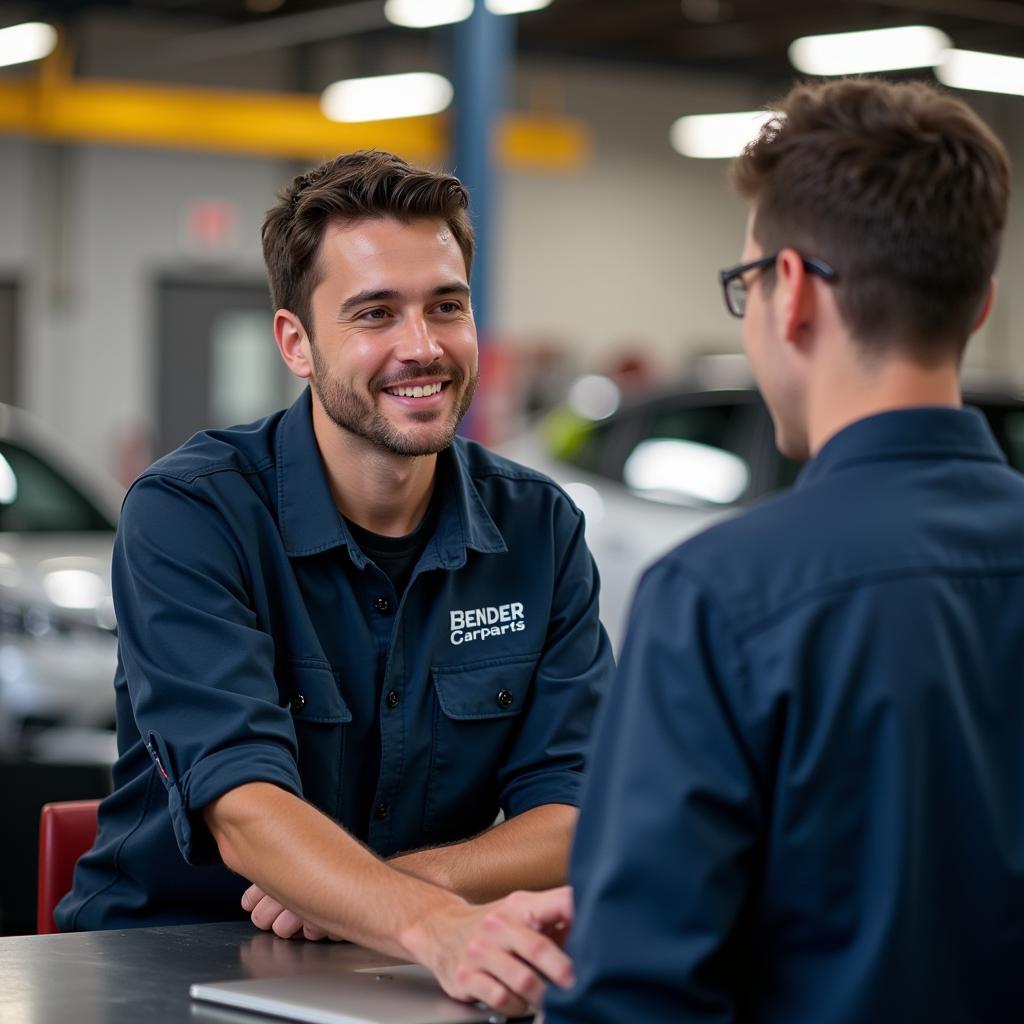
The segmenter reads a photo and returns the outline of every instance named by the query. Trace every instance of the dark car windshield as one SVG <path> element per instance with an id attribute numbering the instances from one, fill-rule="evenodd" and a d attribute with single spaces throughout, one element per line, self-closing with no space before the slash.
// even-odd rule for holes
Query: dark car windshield
<path id="1" fill-rule="evenodd" d="M 995 439 L 1006 455 L 1010 466 L 1019 472 L 1024 473 L 1024 406 L 1011 400 L 980 397 L 967 394 L 964 399 L 965 404 L 979 409 L 987 419 Z M 775 488 L 782 489 L 791 485 L 799 475 L 802 465 L 780 456 L 780 468 Z"/>
<path id="2" fill-rule="evenodd" d="M 975 405 L 985 414 L 996 440 L 1006 455 L 1011 466 L 1020 472 L 1024 472 L 1024 407 L 1016 405 L 998 404 L 982 400 L 972 399 L 968 396 L 966 400 L 968 404 Z"/>
<path id="3" fill-rule="evenodd" d="M 33 453 L 11 441 L 1 440 L 0 445 L 0 532 L 48 533 L 65 532 L 111 532 L 115 525 L 67 479 Z"/>
<path id="4" fill-rule="evenodd" d="M 633 492 L 658 501 L 699 506 L 723 506 L 737 503 L 749 495 L 757 440 L 758 399 L 754 392 L 715 392 L 672 395 L 638 403 L 603 421 L 593 422 L 562 412 L 545 421 L 549 448 L 556 457 L 589 472 L 628 486 Z"/>
<path id="5" fill-rule="evenodd" d="M 636 494 L 661 500 L 710 505 L 734 504 L 791 486 L 803 466 L 779 454 L 770 440 L 773 432 L 766 410 L 755 391 L 686 391 L 641 401 L 600 422 L 588 421 L 561 409 L 545 420 L 545 434 L 553 456 L 587 471 L 628 486 Z M 1012 397 L 966 392 L 965 404 L 978 408 L 986 416 L 996 440 L 1014 469 L 1024 474 L 1024 403 Z M 645 485 L 646 480 L 631 479 L 630 469 L 661 473 L 661 486 Z M 711 494 L 705 485 L 710 478 L 721 481 L 729 478 L 731 491 Z"/>

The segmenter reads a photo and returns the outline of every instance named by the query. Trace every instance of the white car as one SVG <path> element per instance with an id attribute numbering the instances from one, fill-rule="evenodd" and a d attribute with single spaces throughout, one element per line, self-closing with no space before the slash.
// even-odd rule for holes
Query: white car
<path id="1" fill-rule="evenodd" d="M 120 492 L 109 482 L 86 477 L 73 468 L 56 440 L 29 415 L 0 404 L 0 743 L 9 748 L 18 745 L 36 730 L 53 726 L 114 727 L 113 675 L 116 663 L 116 635 L 110 587 L 110 563 Z"/>
<path id="2" fill-rule="evenodd" d="M 502 454 L 547 473 L 563 486 L 587 517 L 587 540 L 601 575 L 601 615 L 616 650 L 620 649 L 632 595 L 641 573 L 650 563 L 688 537 L 766 495 L 791 485 L 801 467 L 777 453 L 771 420 L 753 385 L 710 386 L 699 378 L 619 406 L 610 380 L 586 377 L 573 388 L 569 406 L 554 411 L 529 432 L 501 447 Z M 982 409 L 1015 469 L 1024 470 L 1024 398 L 992 388 L 965 383 L 965 401 Z"/>

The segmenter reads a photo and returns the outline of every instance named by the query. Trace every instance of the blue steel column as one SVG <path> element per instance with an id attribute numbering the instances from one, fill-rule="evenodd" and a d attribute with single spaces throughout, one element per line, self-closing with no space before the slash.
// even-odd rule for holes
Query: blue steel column
<path id="1" fill-rule="evenodd" d="M 495 164 L 495 136 L 500 115 L 506 109 L 508 81 L 514 60 L 515 16 L 498 16 L 488 10 L 484 0 L 476 0 L 472 16 L 454 27 L 454 75 L 455 173 L 470 190 L 472 219 L 476 237 L 476 253 L 471 281 L 474 312 L 481 343 L 485 345 L 492 326 L 492 290 L 496 269 L 496 250 L 493 226 L 497 195 L 497 176 Z"/>

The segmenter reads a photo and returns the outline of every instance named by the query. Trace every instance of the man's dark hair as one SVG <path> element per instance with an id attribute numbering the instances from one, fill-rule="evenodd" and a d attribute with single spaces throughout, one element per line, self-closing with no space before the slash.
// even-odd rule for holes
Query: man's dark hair
<path id="1" fill-rule="evenodd" d="M 405 222 L 423 218 L 444 219 L 463 254 L 467 276 L 471 270 L 474 248 L 473 232 L 468 214 L 469 192 L 456 177 L 415 168 L 396 155 L 381 151 L 362 151 L 342 155 L 294 178 L 278 195 L 278 203 L 267 212 L 262 229 L 263 251 L 274 308 L 286 308 L 296 315 L 312 337 L 311 296 L 322 278 L 318 257 L 326 226 L 335 221 L 352 222 L 365 219 L 392 218 Z"/>
<path id="2" fill-rule="evenodd" d="M 894 339 L 904 340 L 906 353 L 927 364 L 962 350 L 981 308 L 996 263 L 1007 213 L 1011 168 L 1004 147 L 981 119 L 962 102 L 924 82 L 896 83 L 864 78 L 795 86 L 773 109 L 778 112 L 732 166 L 733 184 L 755 207 L 754 237 L 766 254 L 788 245 L 830 264 L 837 273 L 835 288 L 838 309 L 849 330 L 868 352 L 882 352 Z M 775 278 L 763 274 L 764 286 L 770 288 Z"/>

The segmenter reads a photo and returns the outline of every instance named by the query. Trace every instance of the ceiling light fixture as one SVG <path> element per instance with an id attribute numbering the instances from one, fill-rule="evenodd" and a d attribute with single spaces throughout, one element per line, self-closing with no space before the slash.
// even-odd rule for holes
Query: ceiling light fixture
<path id="1" fill-rule="evenodd" d="M 462 21 L 470 17 L 474 8 L 474 0 L 386 0 L 384 7 L 385 16 L 391 23 L 402 27 L 415 28 L 427 28 Z"/>
<path id="2" fill-rule="evenodd" d="M 747 145 L 756 138 L 762 126 L 773 117 L 777 116 L 777 112 L 761 110 L 720 114 L 683 116 L 674 122 L 670 130 L 670 143 L 677 152 L 687 157 L 707 159 L 723 159 L 739 155 Z"/>
<path id="3" fill-rule="evenodd" d="M 52 25 L 39 22 L 28 22 L 0 29 L 0 66 L 8 66 L 42 59 L 51 53 L 57 45 L 58 33 Z"/>
<path id="4" fill-rule="evenodd" d="M 432 73 L 418 72 L 338 81 L 328 86 L 321 95 L 321 110 L 328 119 L 340 122 L 360 122 L 422 116 L 438 113 L 450 106 L 454 93 L 451 83 L 445 77 Z"/>
<path id="5" fill-rule="evenodd" d="M 907 26 L 893 28 L 800 37 L 791 44 L 788 51 L 790 61 L 796 69 L 806 74 L 824 76 L 844 75 L 936 66 L 940 62 L 942 52 L 952 46 L 950 38 L 937 29 L 927 26 Z"/>
<path id="6" fill-rule="evenodd" d="M 936 75 L 944 85 L 961 89 L 1017 95 L 1024 95 L 1024 58 L 965 50 L 949 49 L 943 54 L 941 62 L 936 70 Z"/>

